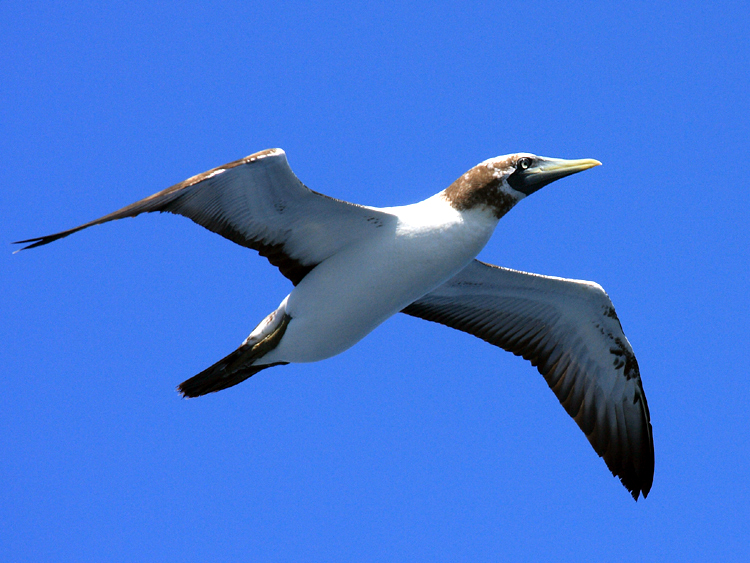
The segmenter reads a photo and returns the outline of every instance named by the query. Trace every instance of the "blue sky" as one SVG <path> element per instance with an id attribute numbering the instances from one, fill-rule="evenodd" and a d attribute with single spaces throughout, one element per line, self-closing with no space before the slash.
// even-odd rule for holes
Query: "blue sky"
<path id="1" fill-rule="evenodd" d="M 519 204 L 501 223 L 480 258 L 524 271 L 597 281 L 609 292 L 639 360 L 654 429 L 656 471 L 651 495 L 636 504 L 592 450 L 532 365 L 475 338 L 402 315 L 388 321 L 357 346 L 326 362 L 271 369 L 230 390 L 195 400 L 180 400 L 174 386 L 231 352 L 292 287 L 266 260 L 177 216 L 147 216 L 98 227 L 43 248 L 0 258 L 0 354 L 4 386 L 0 399 L 0 559 L 7 561 L 491 561 L 746 560 L 750 555 L 750 414 L 748 321 L 750 97 L 750 13 L 746 3 L 552 2 L 247 3 L 133 2 L 126 4 L 8 1 L 0 3 L 0 151 L 3 161 L 0 239 L 8 242 L 48 234 L 97 217 L 202 171 L 266 148 L 283 147 L 296 174 L 311 188 L 342 199 L 372 205 L 406 204 L 430 197 L 480 160 L 521 150 L 554 157 L 600 159 L 605 165 L 551 185 Z"/>

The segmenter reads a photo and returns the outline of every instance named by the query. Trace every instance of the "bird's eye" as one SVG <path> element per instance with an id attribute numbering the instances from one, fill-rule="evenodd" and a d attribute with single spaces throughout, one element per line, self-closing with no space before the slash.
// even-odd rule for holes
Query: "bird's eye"
<path id="1" fill-rule="evenodd" d="M 532 159 L 527 157 L 522 157 L 524 158 L 519 159 L 517 163 L 517 170 L 525 170 L 529 168 L 530 167 L 532 163 Z"/>

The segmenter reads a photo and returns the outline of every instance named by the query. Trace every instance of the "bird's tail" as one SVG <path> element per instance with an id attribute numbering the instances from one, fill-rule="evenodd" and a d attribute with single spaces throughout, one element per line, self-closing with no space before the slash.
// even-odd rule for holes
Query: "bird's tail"
<path id="1" fill-rule="evenodd" d="M 275 311 L 262 322 L 239 348 L 207 369 L 180 384 L 177 388 L 183 397 L 191 398 L 222 390 L 238 384 L 262 370 L 273 366 L 286 364 L 289 362 L 281 362 L 259 365 L 251 365 L 254 361 L 262 357 L 276 347 L 281 339 L 291 318 L 287 313 Z"/>

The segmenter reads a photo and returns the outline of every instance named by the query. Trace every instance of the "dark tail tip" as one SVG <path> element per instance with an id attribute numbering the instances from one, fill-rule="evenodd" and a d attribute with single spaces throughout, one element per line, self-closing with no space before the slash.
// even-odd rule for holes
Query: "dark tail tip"
<path id="1" fill-rule="evenodd" d="M 237 385 L 262 370 L 273 366 L 286 364 L 288 362 L 282 362 L 264 365 L 252 366 L 241 366 L 232 370 L 227 370 L 228 364 L 231 364 L 236 351 L 202 372 L 183 382 L 177 388 L 178 392 L 185 398 L 192 398 L 201 396 L 228 388 Z"/>

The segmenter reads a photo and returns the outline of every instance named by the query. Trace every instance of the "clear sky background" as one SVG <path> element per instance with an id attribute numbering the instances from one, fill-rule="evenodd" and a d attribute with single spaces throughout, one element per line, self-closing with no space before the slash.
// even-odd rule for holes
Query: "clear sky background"
<path id="1" fill-rule="evenodd" d="M 97 227 L 41 249 L 0 256 L 0 367 L 0 561 L 747 561 L 750 556 L 749 274 L 750 10 L 746 2 L 559 2 L 230 3 L 140 2 L 103 6 L 98 2 L 5 2 L 0 3 L 0 152 L 2 160 L 0 240 L 7 243 L 76 226 L 208 169 L 266 148 L 282 147 L 299 178 L 317 192 L 378 207 L 426 199 L 484 158 L 521 151 L 562 158 L 597 158 L 605 165 L 551 185 L 527 199 L 505 217 L 480 257 L 492 263 L 544 274 L 598 281 L 609 293 L 639 360 L 655 433 L 656 471 L 651 495 L 637 504 L 609 472 L 530 363 L 467 335 L 400 314 L 352 349 L 323 363 L 273 368 L 230 390 L 193 400 L 180 399 L 174 386 L 231 352 L 292 287 L 266 260 L 178 216 L 150 215 Z"/>

